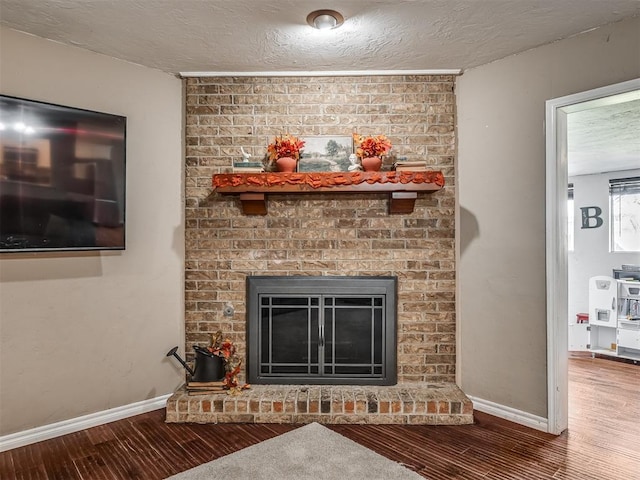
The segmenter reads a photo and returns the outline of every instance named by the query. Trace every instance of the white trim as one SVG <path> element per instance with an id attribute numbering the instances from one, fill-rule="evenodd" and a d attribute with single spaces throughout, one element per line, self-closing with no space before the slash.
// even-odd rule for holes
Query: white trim
<path id="1" fill-rule="evenodd" d="M 79 431 L 96 426 L 163 408 L 171 394 L 167 394 L 158 397 L 110 409 L 63 421 L 7 435 L 0 437 L 0 452 L 5 451 Z"/>
<path id="2" fill-rule="evenodd" d="M 568 346 L 568 285 L 567 271 L 568 267 L 567 224 L 566 200 L 567 196 L 568 173 L 566 149 L 566 114 L 558 108 L 555 99 L 546 102 L 546 263 L 547 368 L 547 416 L 549 433 L 559 434 L 568 427 L 568 372 L 567 368 Z"/>
<path id="3" fill-rule="evenodd" d="M 462 69 L 437 69 L 433 70 L 365 70 L 343 71 L 273 71 L 241 72 L 231 72 L 227 71 L 219 72 L 209 71 L 197 72 L 179 72 L 179 76 L 183 78 L 192 77 L 306 77 L 347 76 L 375 76 L 398 75 L 462 75 Z"/>
<path id="4" fill-rule="evenodd" d="M 547 419 L 522 411 L 506 406 L 495 403 L 487 400 L 481 399 L 468 395 L 468 398 L 472 400 L 474 409 L 484 413 L 498 417 L 527 427 L 546 432 L 548 431 Z"/>
<path id="5" fill-rule="evenodd" d="M 568 276 L 566 234 L 566 192 L 568 177 L 566 150 L 566 113 L 582 108 L 574 105 L 640 89 L 640 78 L 546 101 L 546 246 L 547 342 L 547 381 L 548 433 L 559 434 L 568 427 L 568 371 L 567 367 L 568 349 L 568 304 L 567 281 Z"/>

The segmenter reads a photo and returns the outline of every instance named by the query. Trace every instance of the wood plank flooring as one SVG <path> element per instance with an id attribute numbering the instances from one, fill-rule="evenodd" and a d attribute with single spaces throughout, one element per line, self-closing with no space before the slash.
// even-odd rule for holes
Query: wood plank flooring
<path id="1" fill-rule="evenodd" d="M 474 426 L 330 425 L 331 429 L 395 461 L 400 462 L 427 479 L 501 480 L 512 479 L 640 480 L 640 366 L 589 357 L 569 359 L 570 389 L 570 429 L 561 436 L 553 436 L 477 412 Z M 40 479 L 45 480 L 98 480 L 161 479 L 297 428 L 292 425 L 238 424 L 201 425 L 191 424 L 165 424 L 163 409 L 50 440 L 0 453 L 0 478 L 4 480 Z"/>

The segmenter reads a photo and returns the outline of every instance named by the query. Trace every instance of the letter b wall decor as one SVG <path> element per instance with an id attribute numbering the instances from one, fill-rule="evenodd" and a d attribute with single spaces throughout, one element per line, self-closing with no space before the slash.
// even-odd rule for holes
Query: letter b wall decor
<path id="1" fill-rule="evenodd" d="M 587 207 L 580 207 L 582 223 L 581 228 L 586 229 L 598 228 L 602 226 L 604 222 L 601 217 L 602 211 L 601 207 L 593 206 Z"/>

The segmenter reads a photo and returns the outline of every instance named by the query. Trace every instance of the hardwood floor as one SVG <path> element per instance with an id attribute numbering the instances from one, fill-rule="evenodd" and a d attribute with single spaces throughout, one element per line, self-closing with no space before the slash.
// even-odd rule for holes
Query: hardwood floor
<path id="1" fill-rule="evenodd" d="M 537 479 L 640 480 L 640 366 L 593 358 L 573 358 L 569 360 L 570 390 L 570 431 L 556 437 L 477 412 L 475 425 L 455 426 L 335 425 L 329 428 L 389 458 L 402 463 L 427 479 L 505 479 L 532 480 Z M 164 410 L 152 412 L 6 452 L 0 454 L 0 478 L 4 480 L 33 479 L 55 480 L 92 479 L 102 480 L 161 479 L 294 429 L 292 425 L 221 424 L 217 425 L 164 424 Z"/>

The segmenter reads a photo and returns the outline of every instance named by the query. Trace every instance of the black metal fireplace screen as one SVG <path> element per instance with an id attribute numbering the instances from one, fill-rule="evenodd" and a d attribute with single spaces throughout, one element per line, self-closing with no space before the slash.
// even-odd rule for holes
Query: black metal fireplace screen
<path id="1" fill-rule="evenodd" d="M 323 277 L 295 276 L 281 277 L 252 276 L 247 278 L 248 382 L 258 384 L 343 384 L 392 385 L 396 383 L 396 277 Z"/>

